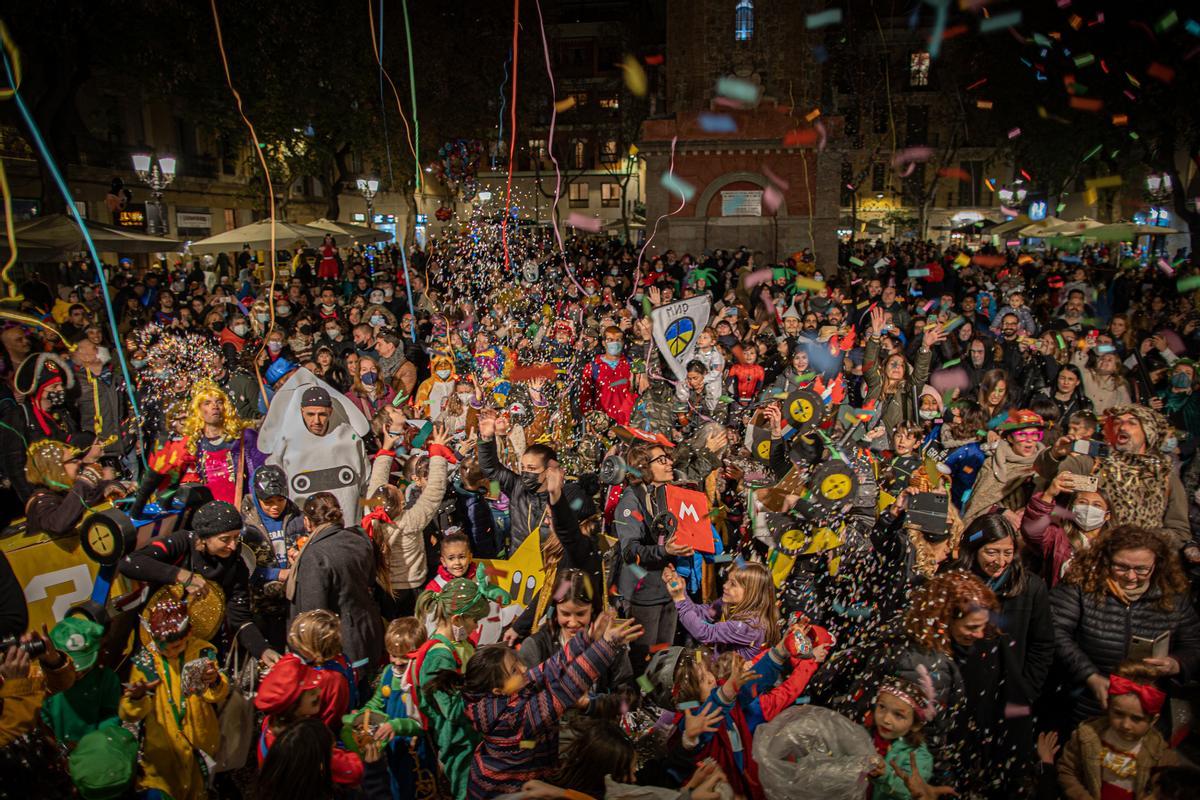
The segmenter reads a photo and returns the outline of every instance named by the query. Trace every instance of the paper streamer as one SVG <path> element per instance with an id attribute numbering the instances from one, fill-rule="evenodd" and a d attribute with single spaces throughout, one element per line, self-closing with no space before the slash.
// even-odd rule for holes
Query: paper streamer
<path id="1" fill-rule="evenodd" d="M 720 77 L 716 84 L 716 94 L 721 97 L 747 105 L 753 105 L 758 102 L 760 95 L 760 87 L 750 82 L 734 77 Z"/>
<path id="2" fill-rule="evenodd" d="M 914 171 L 917 163 L 929 160 L 933 154 L 933 148 L 920 146 L 908 148 L 899 152 L 893 157 L 892 164 L 894 168 L 898 170 L 901 177 L 909 177 Z"/>
<path id="3" fill-rule="evenodd" d="M 989 18 L 981 20 L 979 26 L 979 33 L 984 34 L 990 33 L 1019 25 L 1022 18 L 1022 12 L 1019 10 L 1012 11 L 995 15 Z"/>
<path id="4" fill-rule="evenodd" d="M 648 90 L 648 80 L 644 69 L 638 60 L 633 55 L 626 55 L 620 66 L 622 70 L 625 84 L 632 94 L 639 97 L 644 97 Z"/>
<path id="5" fill-rule="evenodd" d="M 776 211 L 784 199 L 782 194 L 775 186 L 770 185 L 763 191 L 762 201 L 763 205 L 768 211 L 772 212 Z"/>
<path id="6" fill-rule="evenodd" d="M 579 229 L 594 233 L 599 233 L 602 228 L 602 221 L 596 217 L 586 216 L 577 212 L 572 212 L 568 217 L 566 221 L 566 225 Z"/>
<path id="7" fill-rule="evenodd" d="M 735 120 L 730 116 L 725 114 L 707 113 L 708 112 L 699 114 L 698 123 L 703 131 L 709 133 L 733 133 L 737 131 L 737 126 Z"/>
<path id="8" fill-rule="evenodd" d="M 661 185 L 673 194 L 681 198 L 685 203 L 688 202 L 695 196 L 696 190 L 694 186 L 685 180 L 676 176 L 671 171 L 664 174 L 660 180 Z"/>
<path id="9" fill-rule="evenodd" d="M 810 30 L 814 30 L 842 23 L 843 19 L 843 13 L 841 8 L 835 8 L 817 13 L 806 15 L 806 28 Z"/>

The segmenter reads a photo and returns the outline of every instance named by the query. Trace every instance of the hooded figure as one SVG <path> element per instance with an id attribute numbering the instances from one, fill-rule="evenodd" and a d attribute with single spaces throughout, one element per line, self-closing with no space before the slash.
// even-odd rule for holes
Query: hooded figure
<path id="1" fill-rule="evenodd" d="M 305 368 L 300 368 L 278 388 L 259 432 L 258 449 L 267 456 L 266 463 L 280 466 L 288 477 L 288 498 L 301 507 L 309 496 L 326 490 L 337 498 L 345 519 L 359 519 L 359 501 L 368 477 L 364 438 L 370 432 L 369 422 L 347 397 L 322 381 Z M 325 434 L 317 435 L 310 431 L 302 414 L 306 389 L 323 388 L 330 404 Z"/>
<path id="2" fill-rule="evenodd" d="M 447 398 L 453 393 L 457 381 L 453 359 L 446 355 L 440 354 L 433 357 L 430 364 L 431 375 L 418 386 L 415 396 L 414 402 L 421 416 L 431 419 L 437 419 L 441 416 Z"/>

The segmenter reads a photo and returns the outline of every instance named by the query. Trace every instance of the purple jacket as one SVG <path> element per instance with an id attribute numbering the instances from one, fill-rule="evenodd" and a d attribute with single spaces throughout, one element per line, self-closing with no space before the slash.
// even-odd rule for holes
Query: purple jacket
<path id="1" fill-rule="evenodd" d="M 680 622 L 693 638 L 703 645 L 713 645 L 718 654 L 734 649 L 744 659 L 753 661 L 767 645 L 764 632 L 757 623 L 747 620 L 714 621 L 720 616 L 720 602 L 709 605 L 696 605 L 686 596 L 675 604 Z"/>

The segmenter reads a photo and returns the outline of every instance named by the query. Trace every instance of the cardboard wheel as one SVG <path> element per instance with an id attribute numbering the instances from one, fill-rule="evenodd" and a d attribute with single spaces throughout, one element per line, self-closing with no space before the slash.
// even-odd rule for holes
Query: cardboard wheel
<path id="1" fill-rule="evenodd" d="M 852 468 L 846 463 L 839 461 L 831 461 L 820 465 L 814 472 L 809 482 L 811 488 L 813 501 L 826 506 L 834 506 L 850 501 L 858 489 L 858 478 Z"/>
<path id="2" fill-rule="evenodd" d="M 784 404 L 784 415 L 791 426 L 796 429 L 799 434 L 807 434 L 817 426 L 823 417 L 824 409 L 824 404 L 820 396 L 811 390 L 801 389 L 789 393 Z"/>

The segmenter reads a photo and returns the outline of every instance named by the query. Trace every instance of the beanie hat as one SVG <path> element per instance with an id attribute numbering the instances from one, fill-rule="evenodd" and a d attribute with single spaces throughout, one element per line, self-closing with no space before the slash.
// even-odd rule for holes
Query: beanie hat
<path id="1" fill-rule="evenodd" d="M 240 531 L 243 525 L 243 521 L 240 513 L 231 503 L 213 500 L 203 505 L 194 514 L 192 520 L 192 531 L 200 538 L 206 538 L 231 531 Z"/>

